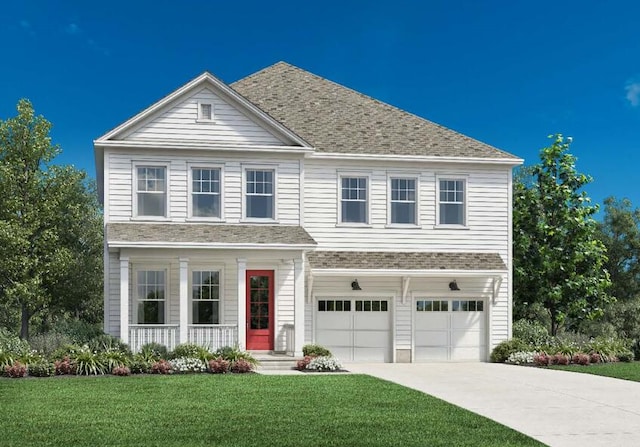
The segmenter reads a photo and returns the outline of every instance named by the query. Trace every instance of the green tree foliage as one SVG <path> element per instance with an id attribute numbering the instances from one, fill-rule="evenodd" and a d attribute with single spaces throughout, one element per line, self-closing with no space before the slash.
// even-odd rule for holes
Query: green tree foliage
<path id="1" fill-rule="evenodd" d="M 18 116 L 0 122 L 0 309 L 3 314 L 2 320 L 8 325 L 16 316 L 21 320 L 20 333 L 22 338 L 28 338 L 30 320 L 36 315 L 53 318 L 64 313 L 72 313 L 79 317 L 95 320 L 100 313 L 100 295 L 102 291 L 102 235 L 101 216 L 95 193 L 88 184 L 86 174 L 72 167 L 55 166 L 51 163 L 60 150 L 52 144 L 49 134 L 52 125 L 42 116 L 36 116 L 30 101 L 22 100 L 17 104 Z"/>
<path id="2" fill-rule="evenodd" d="M 582 188 L 592 180 L 589 176 L 576 172 L 575 157 L 569 153 L 571 140 L 555 134 L 551 146 L 542 149 L 540 153 L 540 163 L 522 170 L 514 183 L 513 225 L 514 229 L 514 318 L 541 319 L 537 311 L 544 310 L 548 315 L 551 335 L 555 335 L 562 325 L 576 325 L 581 321 L 601 317 L 604 308 L 612 299 L 608 292 L 611 282 L 604 267 L 607 260 L 605 247 L 598 237 L 597 225 L 593 217 L 599 208 L 590 204 L 590 200 Z"/>

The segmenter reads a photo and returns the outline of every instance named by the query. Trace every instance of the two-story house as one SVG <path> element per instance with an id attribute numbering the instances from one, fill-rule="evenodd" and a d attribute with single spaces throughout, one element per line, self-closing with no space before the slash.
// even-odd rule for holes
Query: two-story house
<path id="1" fill-rule="evenodd" d="M 232 344 L 248 350 L 283 352 L 299 356 L 305 343 L 317 343 L 330 348 L 341 361 L 415 362 L 437 360 L 487 360 L 492 347 L 511 336 L 511 205 L 512 170 L 522 159 L 288 64 L 280 62 L 229 85 L 206 72 L 95 141 L 99 189 L 104 206 L 105 331 L 123 339 L 136 351 L 146 342 L 158 342 L 170 347 L 189 341 L 215 348 Z"/>

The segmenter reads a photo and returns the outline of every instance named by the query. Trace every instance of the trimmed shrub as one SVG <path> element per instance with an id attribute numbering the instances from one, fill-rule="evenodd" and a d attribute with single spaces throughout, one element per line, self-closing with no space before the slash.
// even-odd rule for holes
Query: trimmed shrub
<path id="1" fill-rule="evenodd" d="M 546 353 L 542 352 L 535 355 L 533 359 L 535 365 L 538 366 L 548 366 L 550 361 L 549 357 Z"/>
<path id="2" fill-rule="evenodd" d="M 5 375 L 11 378 L 24 378 L 27 374 L 27 366 L 18 361 L 16 361 L 13 365 L 9 366 L 5 366 Z"/>
<path id="3" fill-rule="evenodd" d="M 335 357 L 325 356 L 319 356 L 311 359 L 311 360 L 307 366 L 307 370 L 324 371 L 337 371 L 342 369 L 342 365 Z"/>
<path id="4" fill-rule="evenodd" d="M 303 354 L 306 358 L 306 356 L 319 357 L 319 356 L 326 357 L 331 357 L 332 353 L 326 348 L 320 345 L 314 344 L 308 344 L 303 346 Z"/>
<path id="5" fill-rule="evenodd" d="M 521 340 L 516 338 L 512 338 L 512 339 L 504 341 L 498 344 L 494 349 L 491 354 L 490 358 L 491 362 L 498 363 L 504 363 L 508 359 L 511 354 L 521 351 L 528 351 L 529 347 Z"/>
<path id="6" fill-rule="evenodd" d="M 209 370 L 211 373 L 218 374 L 227 373 L 230 368 L 230 362 L 222 357 L 218 357 L 209 361 L 208 366 L 209 364 Z"/>
<path id="7" fill-rule="evenodd" d="M 67 356 L 62 359 L 54 361 L 54 369 L 56 375 L 72 375 L 76 374 L 76 368 L 74 362 Z"/>
<path id="8" fill-rule="evenodd" d="M 214 355 L 216 357 L 221 357 L 231 363 L 233 363 L 241 359 L 246 361 L 256 367 L 259 363 L 249 352 L 243 351 L 236 347 L 224 347 L 217 350 Z"/>
<path id="9" fill-rule="evenodd" d="M 172 367 L 170 363 L 166 360 L 162 359 L 152 364 L 151 369 L 151 373 L 154 374 L 170 374 L 172 371 Z"/>
<path id="10" fill-rule="evenodd" d="M 601 354 L 600 354 L 596 352 L 593 352 L 589 354 L 589 360 L 591 364 L 595 364 L 603 362 L 602 361 L 602 359 Z"/>
<path id="11" fill-rule="evenodd" d="M 576 353 L 578 354 L 574 354 L 572 358 L 572 362 L 575 364 L 586 366 L 590 363 L 590 359 L 589 355 L 582 353 Z"/>
<path id="12" fill-rule="evenodd" d="M 55 375 L 56 370 L 54 364 L 48 361 L 42 360 L 42 361 L 28 365 L 28 375 L 35 377 L 49 377 Z"/>
<path id="13" fill-rule="evenodd" d="M 619 361 L 622 362 L 629 362 L 633 361 L 634 357 L 634 353 L 630 350 L 626 350 L 628 351 L 623 351 L 618 353 L 617 356 Z"/>
<path id="14" fill-rule="evenodd" d="M 168 359 L 168 352 L 167 347 L 159 343 L 151 342 L 153 343 L 148 343 L 142 346 L 139 355 L 143 357 L 146 361 L 157 361 L 161 359 Z"/>
<path id="15" fill-rule="evenodd" d="M 248 373 L 254 370 L 254 365 L 248 361 L 242 358 L 239 358 L 239 359 L 231 363 L 231 367 L 230 368 L 231 372 L 236 373 Z"/>
<path id="16" fill-rule="evenodd" d="M 570 357 L 567 356 L 559 353 L 554 355 L 550 358 L 550 364 L 555 365 L 568 365 L 570 362 Z"/>
<path id="17" fill-rule="evenodd" d="M 129 368 L 125 366 L 117 366 L 112 369 L 112 374 L 118 376 L 128 376 L 132 373 L 131 372 Z"/>

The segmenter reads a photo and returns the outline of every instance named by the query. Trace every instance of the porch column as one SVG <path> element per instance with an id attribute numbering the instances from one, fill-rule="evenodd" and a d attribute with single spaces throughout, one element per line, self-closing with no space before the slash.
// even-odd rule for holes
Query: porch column
<path id="1" fill-rule="evenodd" d="M 179 343 L 188 343 L 188 316 L 189 312 L 188 305 L 188 258 L 179 258 Z"/>
<path id="2" fill-rule="evenodd" d="M 246 349 L 246 258 L 237 258 L 237 276 L 238 298 L 238 313 L 237 317 L 238 321 L 238 344 L 241 351 Z"/>
<path id="3" fill-rule="evenodd" d="M 293 355 L 297 357 L 302 356 L 302 350 L 304 342 L 304 310 L 305 305 L 304 288 L 304 266 L 303 259 L 294 259 L 294 351 Z"/>
<path id="4" fill-rule="evenodd" d="M 120 255 L 120 337 L 124 344 L 129 344 L 129 267 L 129 257 Z"/>

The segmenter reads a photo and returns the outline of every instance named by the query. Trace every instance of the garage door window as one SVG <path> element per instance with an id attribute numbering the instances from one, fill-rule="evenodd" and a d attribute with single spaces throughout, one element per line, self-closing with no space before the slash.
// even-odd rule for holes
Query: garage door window
<path id="1" fill-rule="evenodd" d="M 452 303 L 452 311 L 457 312 L 483 312 L 483 301 L 475 300 L 453 300 Z"/>
<path id="2" fill-rule="evenodd" d="M 417 300 L 416 303 L 416 310 L 419 312 L 448 312 L 449 308 L 449 302 L 445 300 Z"/>
<path id="3" fill-rule="evenodd" d="M 385 300 L 356 300 L 356 312 L 388 312 L 388 302 Z"/>
<path id="4" fill-rule="evenodd" d="M 325 312 L 329 311 L 329 312 L 333 311 L 342 312 L 351 312 L 351 300 L 318 300 L 318 311 Z"/>

